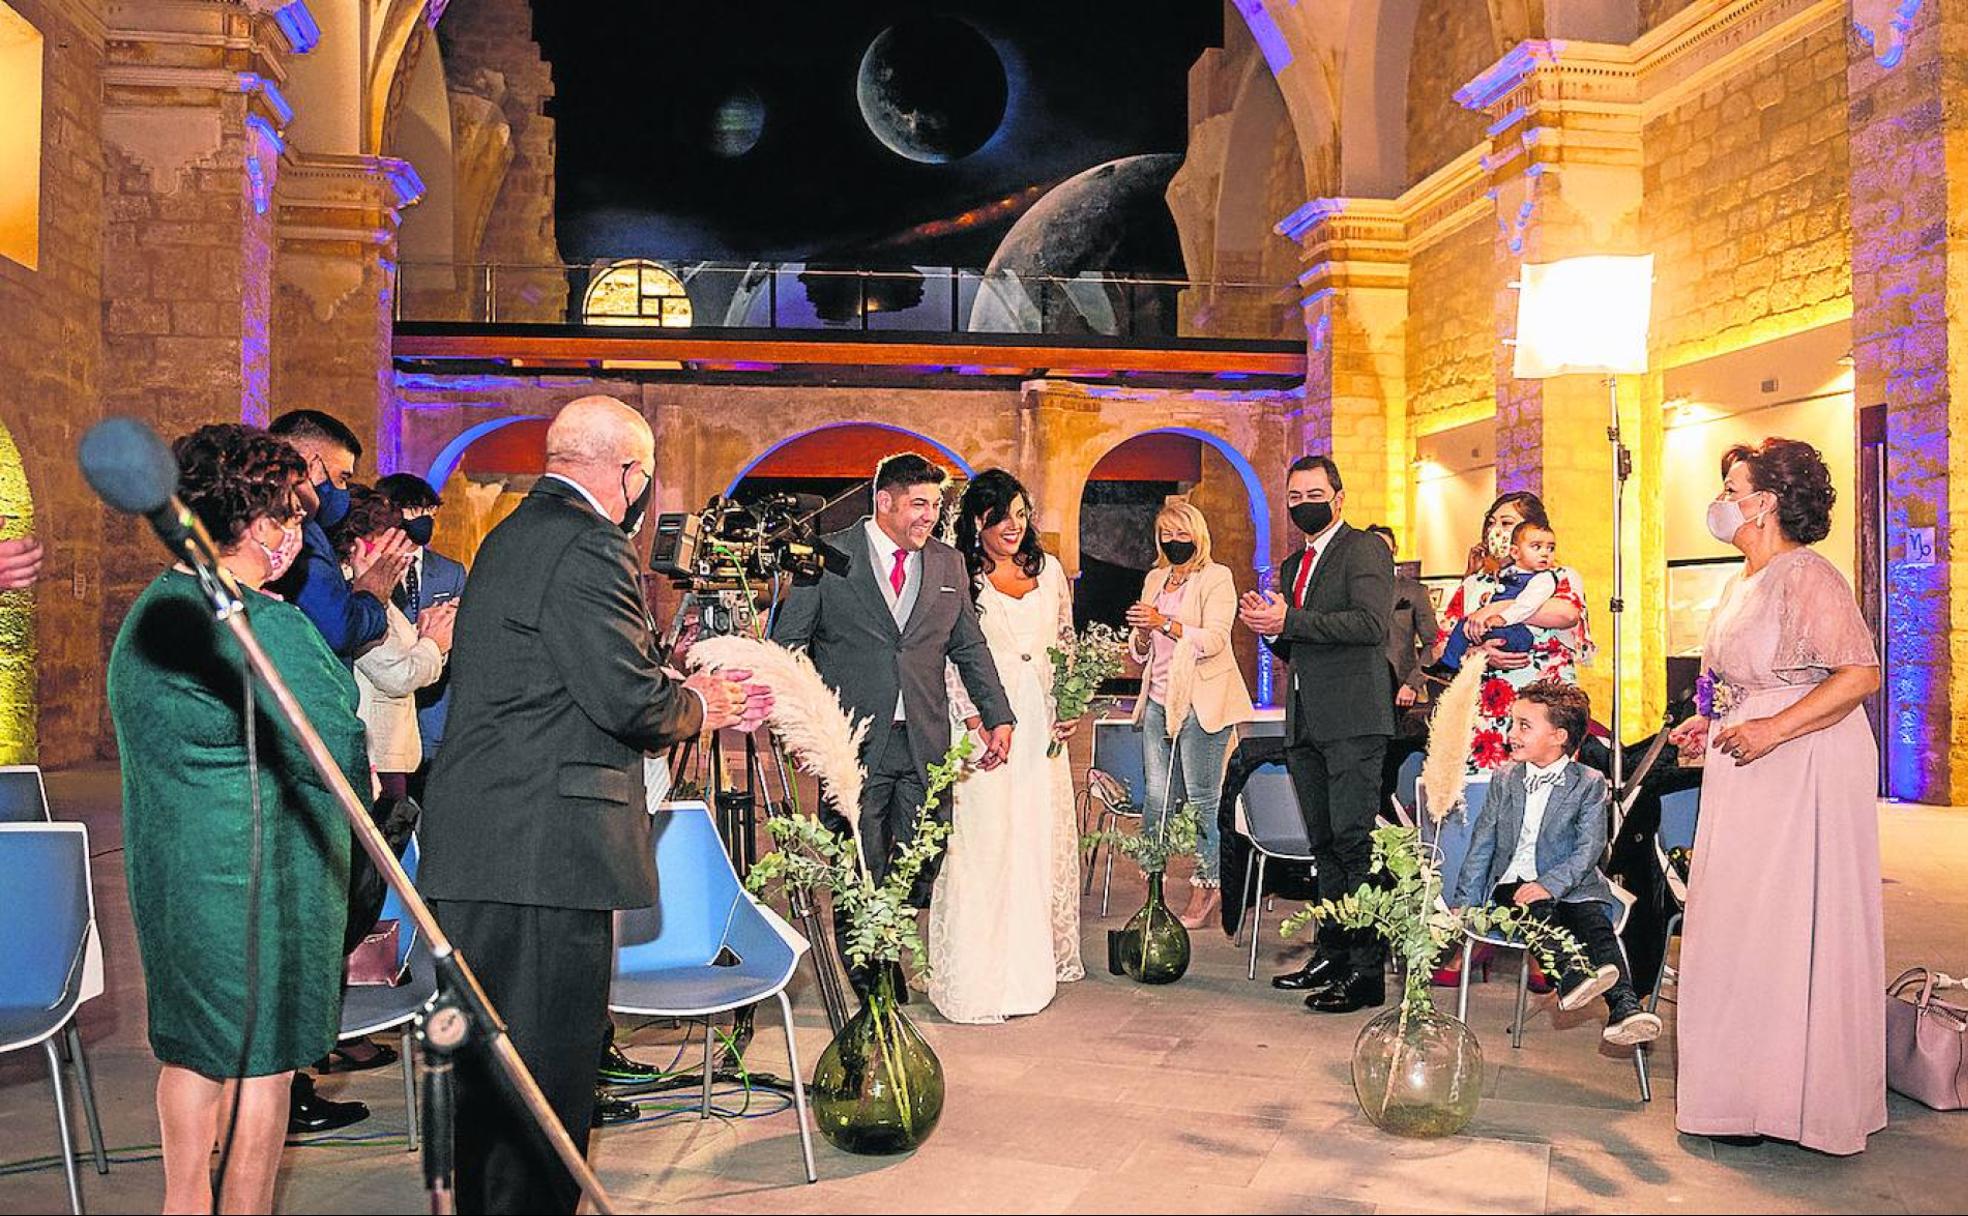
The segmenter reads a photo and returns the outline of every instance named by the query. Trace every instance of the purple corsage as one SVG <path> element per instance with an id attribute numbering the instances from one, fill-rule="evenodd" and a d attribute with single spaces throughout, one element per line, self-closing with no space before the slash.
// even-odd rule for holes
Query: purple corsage
<path id="1" fill-rule="evenodd" d="M 1738 705 L 1740 698 L 1739 690 L 1721 677 L 1712 669 L 1707 669 L 1698 677 L 1695 688 L 1695 702 L 1697 711 L 1701 716 L 1712 720 L 1728 714 Z"/>

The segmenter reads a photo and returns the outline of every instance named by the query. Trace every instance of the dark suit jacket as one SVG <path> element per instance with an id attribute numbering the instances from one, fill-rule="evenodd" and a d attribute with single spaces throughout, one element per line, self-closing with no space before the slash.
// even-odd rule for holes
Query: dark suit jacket
<path id="1" fill-rule="evenodd" d="M 968 592 L 969 575 L 960 553 L 933 538 L 923 550 L 923 583 L 906 628 L 898 629 L 876 578 L 864 521 L 824 538 L 824 542 L 850 556 L 846 572 L 829 571 L 810 586 L 796 586 L 783 603 L 773 627 L 773 641 L 808 651 L 822 677 L 835 689 L 852 718 L 871 720 L 868 745 L 878 745 L 886 736 L 900 688 L 913 759 L 918 769 L 941 760 L 952 742 L 944 661 L 953 663 L 986 728 L 1012 723 L 1014 718 Z"/>
<path id="2" fill-rule="evenodd" d="M 448 664 L 436 682 L 416 691 L 418 719 L 424 757 L 427 761 L 433 758 L 444 736 L 450 702 L 450 669 Z M 433 605 L 440 597 L 461 600 L 467 572 L 462 564 L 432 550 L 425 548 L 419 582 L 418 607 L 420 611 Z"/>
<path id="3" fill-rule="evenodd" d="M 1427 587 L 1417 579 L 1397 576 L 1394 581 L 1395 600 L 1390 622 L 1387 652 L 1397 685 L 1404 684 L 1421 693 L 1426 682 L 1422 669 L 1432 652 L 1439 630 Z"/>
<path id="4" fill-rule="evenodd" d="M 1286 739 L 1319 741 L 1393 733 L 1393 678 L 1384 652 L 1394 596 L 1392 556 L 1379 536 L 1351 528 L 1342 521 L 1326 538 L 1327 549 L 1312 571 L 1304 608 L 1289 607 L 1304 552 L 1302 548 L 1284 561 L 1278 588 L 1289 608 L 1280 635 L 1266 644 L 1289 665 L 1290 678 L 1286 701 Z"/>
<path id="5" fill-rule="evenodd" d="M 1549 794 L 1535 843 L 1536 881 L 1561 902 L 1597 902 L 1617 906 L 1609 884 L 1597 866 L 1608 842 L 1609 788 L 1605 777 L 1575 760 L 1567 762 L 1561 781 Z M 1474 826 L 1452 904 L 1460 908 L 1485 903 L 1508 869 L 1522 830 L 1527 799 L 1521 764 L 1512 763 L 1495 772 Z"/>
<path id="6" fill-rule="evenodd" d="M 579 909 L 640 908 L 654 902 L 655 878 L 642 766 L 643 754 L 694 736 L 703 725 L 700 699 L 663 674 L 630 543 L 615 524 L 597 515 L 571 485 L 543 477 L 516 511 L 486 536 L 462 595 L 450 663 L 453 698 L 445 741 L 431 774 L 422 826 L 420 888 L 429 897 Z"/>
<path id="7" fill-rule="evenodd" d="M 303 526 L 303 548 L 291 567 L 269 589 L 300 608 L 322 634 L 332 651 L 352 670 L 356 653 L 383 636 L 387 628 L 387 607 L 369 593 L 353 591 L 325 529 L 310 517 Z"/>

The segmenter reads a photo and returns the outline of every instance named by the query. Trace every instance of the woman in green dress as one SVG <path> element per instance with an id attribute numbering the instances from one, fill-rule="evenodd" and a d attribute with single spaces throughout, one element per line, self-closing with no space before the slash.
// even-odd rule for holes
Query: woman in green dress
<path id="1" fill-rule="evenodd" d="M 265 689 L 256 693 L 257 808 L 250 785 L 241 655 L 228 632 L 218 626 L 192 572 L 179 565 L 160 574 L 136 600 L 113 645 L 107 691 L 121 757 L 128 887 L 147 989 L 149 1039 L 162 1066 L 157 1093 L 166 1179 L 165 1212 L 212 1212 L 211 1153 L 231 1133 L 231 1150 L 220 1186 L 220 1211 L 271 1211 L 294 1070 L 328 1054 L 338 1034 L 350 835 L 338 807 L 288 729 L 274 718 Z M 225 566 L 241 584 L 251 625 L 352 782 L 369 780 L 354 680 L 300 610 L 258 589 L 289 566 L 300 547 L 305 464 L 289 445 L 254 428 L 229 424 L 204 427 L 176 442 L 181 499 L 218 542 Z M 260 857 L 257 893 L 250 877 L 255 849 Z"/>

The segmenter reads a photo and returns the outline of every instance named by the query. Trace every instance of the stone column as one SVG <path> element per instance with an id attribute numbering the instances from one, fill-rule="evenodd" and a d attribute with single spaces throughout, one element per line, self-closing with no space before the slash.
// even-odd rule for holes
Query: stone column
<path id="1" fill-rule="evenodd" d="M 1491 118 L 1489 151 L 1484 162 L 1496 211 L 1494 248 L 1497 347 L 1497 489 L 1535 491 L 1545 500 L 1558 536 L 1560 560 L 1577 571 L 1586 585 L 1589 621 L 1600 656 L 1579 673 L 1600 721 L 1609 721 L 1612 696 L 1612 456 L 1607 434 L 1611 411 L 1604 377 L 1580 374 L 1539 381 L 1517 380 L 1513 373 L 1519 267 L 1588 254 L 1639 254 L 1642 174 L 1638 80 L 1630 57 L 1614 46 L 1575 42 L 1529 41 L 1521 44 L 1456 94 L 1460 103 Z M 1661 412 L 1657 377 L 1623 377 L 1618 384 L 1623 438 L 1633 455 L 1633 474 L 1626 486 L 1624 530 L 1617 539 L 1624 561 L 1624 612 L 1621 672 L 1625 736 L 1631 740 L 1651 733 L 1664 709 L 1666 622 L 1665 574 L 1660 505 Z"/>
<path id="2" fill-rule="evenodd" d="M 1860 405 L 1885 402 L 1888 445 L 1885 633 L 1886 772 L 1892 796 L 1955 805 L 1968 798 L 1968 681 L 1960 664 L 1968 618 L 1968 569 L 1955 557 L 1956 526 L 1968 518 L 1968 482 L 1955 438 L 1968 435 L 1967 318 L 1960 309 L 1968 289 L 1968 258 L 1958 246 L 1956 186 L 1968 180 L 1968 10 L 1961 0 L 1933 0 L 1913 6 L 1854 0 L 1848 74 L 1855 392 Z M 1915 542 L 1931 530 L 1932 550 Z"/>
<path id="3" fill-rule="evenodd" d="M 423 186 L 409 163 L 388 157 L 312 155 L 295 156 L 283 172 L 276 199 L 278 248 L 272 313 L 276 355 L 272 371 L 273 412 L 302 407 L 319 408 L 342 419 L 365 441 L 362 480 L 397 469 L 402 441 L 391 357 L 396 237 L 402 209 L 421 197 Z"/>
<path id="4" fill-rule="evenodd" d="M 1278 225 L 1278 231 L 1301 246 L 1305 267 L 1298 281 L 1309 293 L 1304 302 L 1308 341 L 1306 402 L 1295 439 L 1303 446 L 1300 454 L 1327 453 L 1339 464 L 1345 481 L 1347 517 L 1357 526 L 1383 521 L 1410 539 L 1410 437 L 1407 420 L 1406 349 L 1409 267 L 1405 225 L 1400 205 L 1390 199 L 1314 199 Z"/>
<path id="5" fill-rule="evenodd" d="M 115 0 L 108 6 L 103 75 L 104 199 L 102 409 L 144 419 L 168 439 L 209 422 L 265 419 L 268 403 L 273 223 L 271 208 L 284 145 L 282 132 L 292 113 L 279 88 L 288 55 L 307 49 L 311 23 L 299 2 L 281 10 L 259 0 Z M 105 530 L 101 651 L 106 652 L 133 597 L 161 569 L 162 556 L 146 529 L 124 525 Z"/>

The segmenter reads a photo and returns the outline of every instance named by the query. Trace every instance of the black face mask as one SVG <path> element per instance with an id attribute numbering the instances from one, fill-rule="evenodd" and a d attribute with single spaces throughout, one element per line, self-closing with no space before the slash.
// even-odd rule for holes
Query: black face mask
<path id="1" fill-rule="evenodd" d="M 1306 501 L 1290 506 L 1289 513 L 1294 525 L 1308 536 L 1315 536 L 1325 531 L 1331 524 L 1334 518 L 1333 504 L 1328 501 Z"/>
<path id="2" fill-rule="evenodd" d="M 625 513 L 620 526 L 625 535 L 633 537 L 638 533 L 648 505 L 653 487 L 653 479 L 646 481 L 644 489 L 633 499 L 628 501 Z M 624 468 L 622 475 L 622 486 L 625 500 L 628 496 L 626 479 L 628 469 Z"/>
<path id="3" fill-rule="evenodd" d="M 420 547 L 429 545 L 434 533 L 434 517 L 425 516 L 405 520 L 402 527 L 405 534 L 414 544 Z"/>
<path id="4" fill-rule="evenodd" d="M 1193 541 L 1171 540 L 1160 541 L 1161 552 L 1171 565 L 1180 566 L 1189 562 L 1197 553 L 1197 546 Z"/>

